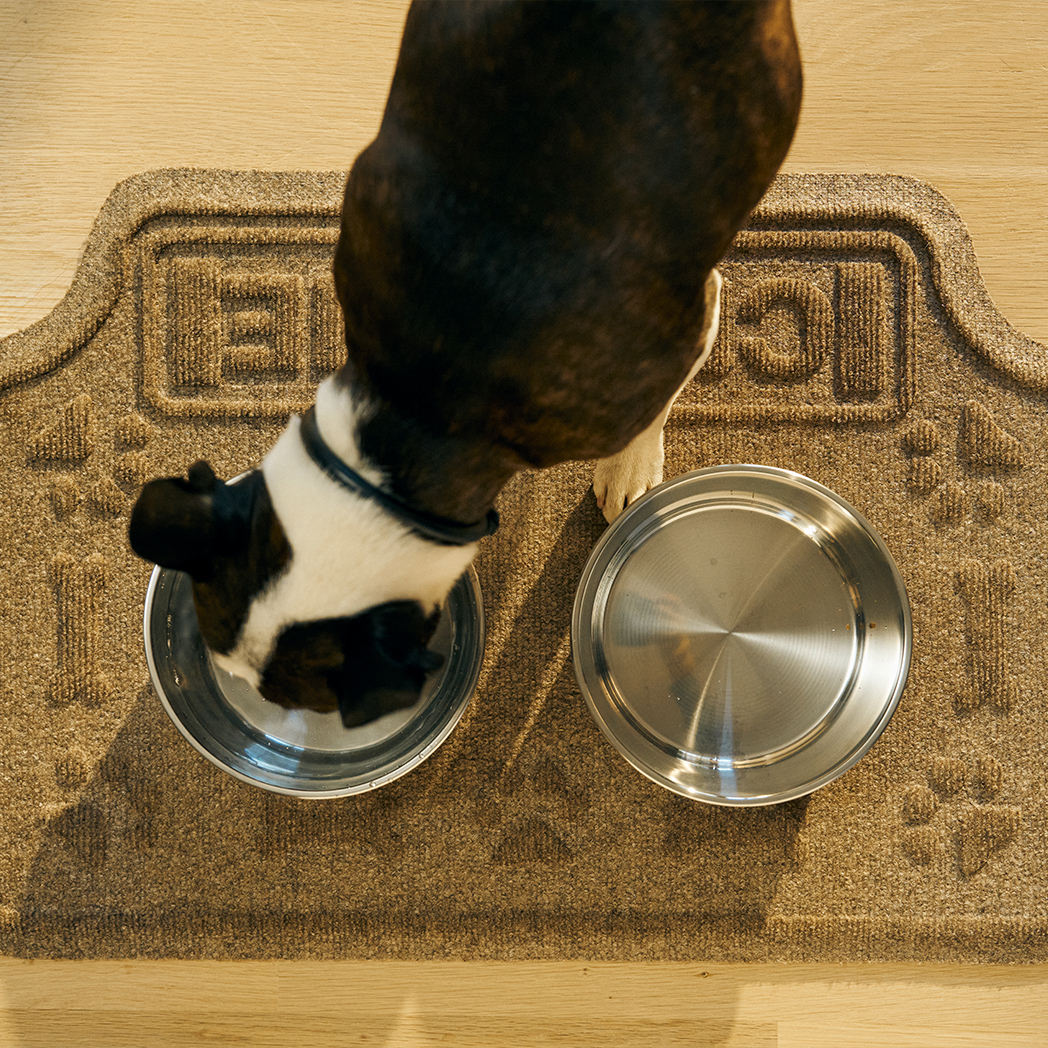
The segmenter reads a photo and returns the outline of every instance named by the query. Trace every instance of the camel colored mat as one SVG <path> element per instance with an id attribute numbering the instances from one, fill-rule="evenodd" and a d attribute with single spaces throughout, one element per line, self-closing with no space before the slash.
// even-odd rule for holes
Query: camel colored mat
<path id="1" fill-rule="evenodd" d="M 316 381 L 341 363 L 340 319 L 330 276 L 343 174 L 176 171 L 149 173 L 119 185 L 99 215 L 71 291 L 47 319 L 0 342 L 0 952 L 28 957 L 303 957 L 1017 961 L 1048 960 L 1048 698 L 1048 519 L 1048 350 L 1012 330 L 987 298 L 962 221 L 931 187 L 899 177 L 790 176 L 779 179 L 724 262 L 723 324 L 711 361 L 682 397 L 667 429 L 667 477 L 719 462 L 758 462 L 800 471 L 839 492 L 875 525 L 898 561 L 913 605 L 914 653 L 908 686 L 885 734 L 853 770 L 808 798 L 766 809 L 723 809 L 681 799 L 638 775 L 601 736 L 573 679 L 568 627 L 575 584 L 602 528 L 584 463 L 517 477 L 499 499 L 503 525 L 478 558 L 489 632 L 480 686 L 461 724 L 438 752 L 411 774 L 371 794 L 320 803 L 273 795 L 230 778 L 199 756 L 171 725 L 149 683 L 140 634 L 148 569 L 126 547 L 127 514 L 144 479 L 181 472 L 203 455 L 227 478 L 258 462 L 289 414 L 308 407 Z"/>

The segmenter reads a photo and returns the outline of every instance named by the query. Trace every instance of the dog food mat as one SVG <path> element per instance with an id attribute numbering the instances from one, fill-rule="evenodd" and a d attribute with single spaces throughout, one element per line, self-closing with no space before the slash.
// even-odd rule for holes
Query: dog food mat
<path id="1" fill-rule="evenodd" d="M 667 476 L 722 462 L 757 462 L 799 471 L 838 491 L 878 528 L 898 562 L 912 601 L 915 646 L 909 683 L 890 727 L 860 764 L 811 797 L 764 809 L 724 809 L 692 802 L 652 784 L 627 765 L 594 725 L 573 677 L 568 627 L 575 584 L 604 523 L 593 502 L 588 463 L 517 476 L 498 501 L 504 524 L 478 557 L 489 631 L 479 691 L 447 744 L 417 770 L 374 793 L 319 803 L 270 794 L 230 778 L 197 755 L 171 724 L 150 687 L 140 634 L 148 567 L 130 554 L 124 534 L 136 491 L 146 478 L 179 473 L 203 455 L 227 478 L 259 461 L 289 414 L 308 407 L 316 381 L 342 361 L 340 319 L 329 273 L 344 174 L 181 171 L 152 172 L 119 185 L 100 214 L 70 293 L 46 319 L 0 343 L 0 629 L 0 951 L 24 957 L 299 957 L 1026 961 L 1048 959 L 1048 699 L 1048 518 L 1048 350 L 1011 329 L 987 298 L 962 221 L 934 189 L 901 177 L 782 176 L 724 260 L 723 324 L 710 362 L 680 399 L 667 430 Z"/>

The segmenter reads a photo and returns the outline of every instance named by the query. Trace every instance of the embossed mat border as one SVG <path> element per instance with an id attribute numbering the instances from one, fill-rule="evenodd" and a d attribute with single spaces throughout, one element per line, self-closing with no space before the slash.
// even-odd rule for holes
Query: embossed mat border
<path id="1" fill-rule="evenodd" d="M 123 249 L 136 230 L 152 218 L 179 213 L 240 216 L 295 215 L 318 218 L 336 216 L 345 178 L 342 172 L 276 172 L 179 168 L 155 170 L 128 178 L 114 188 L 93 225 L 68 293 L 45 318 L 0 340 L 0 391 L 40 376 L 68 361 L 104 323 L 116 302 L 125 273 Z M 749 229 L 773 228 L 784 223 L 839 222 L 842 229 L 875 222 L 914 232 L 931 246 L 930 269 L 941 300 L 949 316 L 987 364 L 1038 391 L 1048 391 L 1048 352 L 1044 346 L 1013 328 L 996 307 L 984 285 L 967 228 L 949 201 L 930 185 L 908 176 L 877 174 L 786 174 L 778 177 L 751 217 Z"/>
<path id="2" fill-rule="evenodd" d="M 319 914 L 257 912 L 68 914 L 55 912 L 0 912 L 0 949 L 23 956 L 316 957 L 529 957 L 685 958 L 710 953 L 742 960 L 954 959 L 958 956 L 992 963 L 1048 959 L 1048 924 L 1041 915 L 1030 919 L 946 917 L 940 920 L 843 914 L 826 917 L 709 918 L 697 927 L 682 914 L 641 915 L 625 912 L 525 913 L 509 910 L 454 912 L 383 911 Z M 93 228 L 70 290 L 52 313 L 30 327 L 0 341 L 0 392 L 40 377 L 72 360 L 107 320 L 135 264 L 127 249 L 133 235 L 152 219 L 179 214 L 267 218 L 277 215 L 329 221 L 336 215 L 345 173 L 176 170 L 151 171 L 120 184 L 107 200 Z M 810 229 L 818 237 L 830 222 L 845 230 L 873 225 L 895 232 L 931 278 L 945 313 L 985 364 L 1033 390 L 1048 393 L 1048 350 L 1014 329 L 996 309 L 982 282 L 968 233 L 951 204 L 923 182 L 893 175 L 781 175 L 751 219 L 749 230 Z M 683 405 L 673 424 L 707 420 L 700 409 Z M 586 928 L 585 941 L 579 942 L 580 921 Z"/>
<path id="3" fill-rule="evenodd" d="M 1048 927 L 1010 918 L 947 917 L 940 920 L 873 918 L 860 914 L 740 919 L 737 914 L 695 921 L 692 914 L 663 914 L 656 918 L 612 911 L 531 914 L 517 911 L 474 911 L 466 915 L 411 910 L 325 914 L 293 912 L 113 913 L 101 917 L 50 913 L 0 919 L 0 947 L 4 955 L 36 959 L 113 959 L 143 957 L 192 960 L 281 959 L 544 960 L 690 960 L 702 957 L 733 962 L 880 962 L 908 960 L 1001 964 L 1036 963 L 1048 960 Z M 579 922 L 585 927 L 585 943 L 579 942 Z M 404 950 L 404 938 L 411 939 L 411 950 Z"/>

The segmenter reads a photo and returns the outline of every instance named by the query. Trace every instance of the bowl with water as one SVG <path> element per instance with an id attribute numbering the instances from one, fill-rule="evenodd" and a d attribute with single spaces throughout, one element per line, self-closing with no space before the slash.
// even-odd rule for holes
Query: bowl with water
<path id="1" fill-rule="evenodd" d="M 155 692 L 180 733 L 198 752 L 227 773 L 247 783 L 276 793 L 314 799 L 341 797 L 376 789 L 412 771 L 437 750 L 458 724 L 476 687 L 484 650 L 485 626 L 479 581 L 472 566 L 455 584 L 444 604 L 438 627 L 429 647 L 445 657 L 443 666 L 429 677 L 417 703 L 356 728 L 344 728 L 339 714 L 287 709 L 265 700 L 248 682 L 217 667 L 204 644 L 197 623 L 190 578 L 182 572 L 156 567 L 151 576 L 145 601 L 144 634 L 146 656 Z"/>

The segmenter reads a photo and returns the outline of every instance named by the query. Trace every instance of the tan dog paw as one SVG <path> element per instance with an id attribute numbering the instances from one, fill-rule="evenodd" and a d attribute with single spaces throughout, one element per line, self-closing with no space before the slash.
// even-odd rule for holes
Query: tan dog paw
<path id="1" fill-rule="evenodd" d="M 598 461 L 594 473 L 593 488 L 597 503 L 609 523 L 613 522 L 626 508 L 649 490 L 662 482 L 664 456 L 661 426 L 653 439 L 649 431 L 642 433 L 617 454 Z"/>

